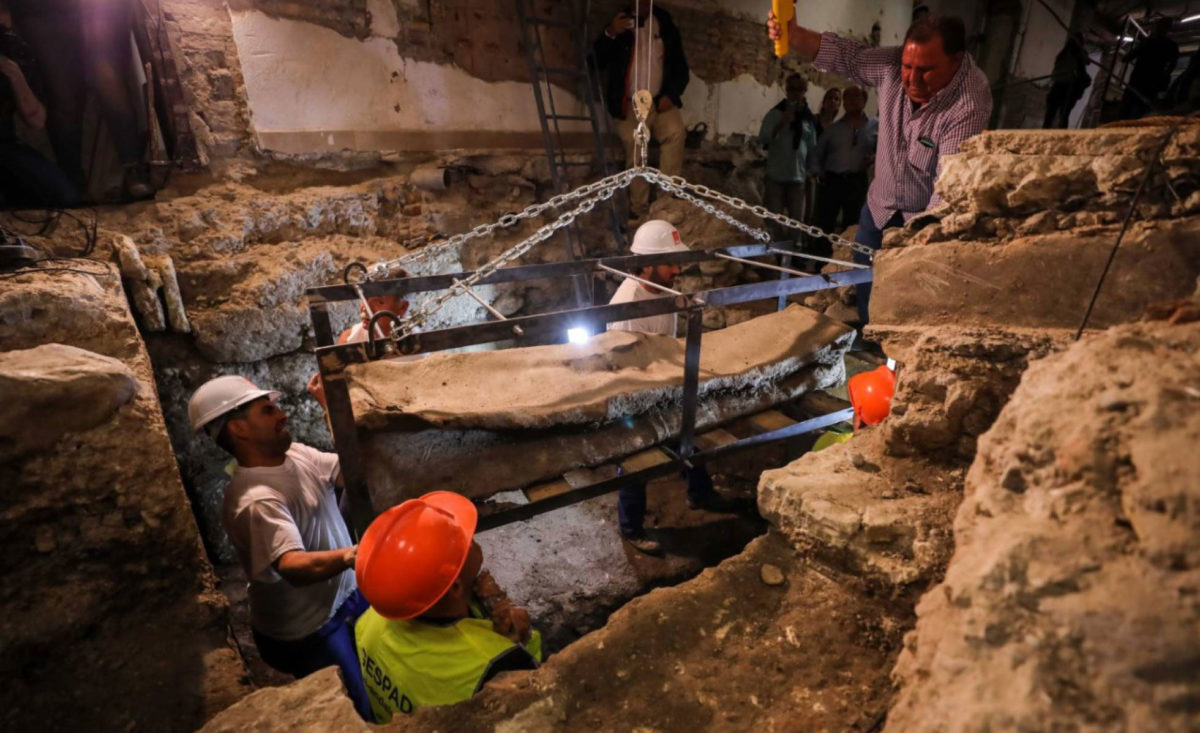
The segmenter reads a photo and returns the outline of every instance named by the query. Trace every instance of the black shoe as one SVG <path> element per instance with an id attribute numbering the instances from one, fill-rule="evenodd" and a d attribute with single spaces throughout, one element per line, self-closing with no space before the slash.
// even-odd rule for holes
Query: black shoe
<path id="1" fill-rule="evenodd" d="M 658 540 L 651 537 L 643 530 L 635 533 L 621 533 L 622 539 L 637 551 L 649 555 L 663 555 L 663 550 L 662 545 Z"/>
<path id="2" fill-rule="evenodd" d="M 715 513 L 735 513 L 740 511 L 744 503 L 738 500 L 725 497 L 715 492 L 705 494 L 700 500 L 688 499 L 688 507 L 694 510 L 702 510 Z"/>

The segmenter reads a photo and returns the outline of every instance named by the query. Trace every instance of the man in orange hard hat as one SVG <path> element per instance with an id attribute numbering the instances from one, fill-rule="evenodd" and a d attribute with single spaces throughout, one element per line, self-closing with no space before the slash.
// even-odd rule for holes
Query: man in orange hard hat
<path id="1" fill-rule="evenodd" d="M 869 426 L 877 425 L 888 416 L 895 389 L 895 373 L 889 366 L 880 366 L 873 370 L 855 375 L 847 381 L 847 389 L 855 417 L 855 430 L 864 425 Z"/>
<path id="2" fill-rule="evenodd" d="M 355 588 L 356 547 L 339 510 L 333 487 L 342 483 L 338 457 L 292 441 L 287 416 L 274 402 L 280 393 L 261 389 L 242 376 L 226 375 L 207 381 L 190 398 L 187 411 L 194 432 L 205 431 L 219 446 L 236 457 L 236 468 L 223 496 L 222 521 L 248 579 L 251 623 L 254 640 L 264 661 L 279 670 L 300 678 L 329 666 L 338 665 L 357 711 L 366 718 L 371 714 L 354 649 L 352 625 L 367 606 Z"/>
<path id="3" fill-rule="evenodd" d="M 405 502 L 379 515 L 362 537 L 356 570 L 359 587 L 372 606 L 358 621 L 354 629 L 362 673 L 375 722 L 388 723 L 396 713 L 410 714 L 419 707 L 449 705 L 468 699 L 498 672 L 535 669 L 541 659 L 541 636 L 530 628 L 528 613 L 512 604 L 482 567 L 483 553 L 474 536 L 478 516 L 472 501 L 456 493 L 438 491 Z"/>

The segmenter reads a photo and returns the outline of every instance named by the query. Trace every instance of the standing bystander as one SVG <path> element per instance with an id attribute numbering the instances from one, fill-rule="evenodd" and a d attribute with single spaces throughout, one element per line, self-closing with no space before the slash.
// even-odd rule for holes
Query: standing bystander
<path id="1" fill-rule="evenodd" d="M 802 222 L 806 213 L 806 191 L 807 161 L 809 153 L 816 145 L 817 139 L 815 118 L 809 109 L 805 97 L 808 87 L 807 81 L 801 75 L 793 74 L 785 82 L 786 98 L 766 113 L 761 124 L 758 139 L 766 150 L 764 205 L 772 212 L 783 213 Z"/>
<path id="2" fill-rule="evenodd" d="M 817 225 L 824 231 L 841 231 L 857 222 L 866 199 L 868 188 L 868 170 L 874 160 L 878 131 L 877 121 L 865 114 L 866 90 L 860 86 L 850 86 L 843 91 L 843 105 L 846 113 L 824 132 L 809 160 L 810 171 L 820 185 L 816 219 Z M 828 257 L 833 253 L 830 241 L 823 238 L 813 243 L 812 254 Z"/>
<path id="3" fill-rule="evenodd" d="M 941 202 L 933 188 L 944 155 L 956 153 L 964 140 L 985 130 L 993 103 L 987 78 L 965 51 L 965 26 L 960 18 L 928 15 L 909 27 L 902 47 L 871 48 L 828 32 L 821 34 L 789 22 L 788 39 L 791 50 L 820 69 L 878 89 L 879 107 L 879 141 L 876 160 L 876 173 L 860 216 L 856 242 L 877 250 L 882 246 L 883 230 L 900 225 Z M 858 288 L 858 308 L 863 326 L 868 322 L 870 287 L 862 284 Z M 781 37 L 781 28 L 772 13 L 767 27 L 771 39 Z M 856 251 L 855 259 L 865 264 L 870 260 Z"/>

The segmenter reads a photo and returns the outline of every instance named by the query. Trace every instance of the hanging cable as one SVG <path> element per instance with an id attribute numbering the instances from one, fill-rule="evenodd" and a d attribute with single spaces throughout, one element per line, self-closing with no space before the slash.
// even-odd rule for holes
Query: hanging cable
<path id="1" fill-rule="evenodd" d="M 1161 157 L 1170 141 L 1186 121 L 1195 117 L 1199 112 L 1194 112 L 1176 121 L 1168 130 L 1149 161 L 1147 168 L 1131 201 L 1120 230 L 1094 288 L 1088 305 L 1075 335 L 1076 342 L 1080 339 L 1087 325 L 1103 285 L 1114 261 L 1118 250 L 1131 224 L 1141 197 L 1147 187 L 1156 167 L 1160 163 Z M 1164 177 L 1170 176 L 1164 167 Z"/>

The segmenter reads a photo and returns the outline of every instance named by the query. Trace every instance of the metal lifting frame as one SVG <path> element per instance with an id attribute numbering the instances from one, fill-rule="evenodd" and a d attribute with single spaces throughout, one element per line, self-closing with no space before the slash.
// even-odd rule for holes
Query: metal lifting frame
<path id="1" fill-rule="evenodd" d="M 750 263 L 781 273 L 780 279 L 661 297 L 619 304 L 599 305 L 490 321 L 412 334 L 398 344 L 400 354 L 428 353 L 482 343 L 514 340 L 519 344 L 541 344 L 547 336 L 560 336 L 571 328 L 587 328 L 590 333 L 600 333 L 608 323 L 674 313 L 687 315 L 681 431 L 677 451 L 666 451 L 672 460 L 521 506 L 480 517 L 479 530 L 491 529 L 608 493 L 631 483 L 648 481 L 738 451 L 814 431 L 852 419 L 852 410 L 843 409 L 713 449 L 696 452 L 694 445 L 699 379 L 703 308 L 777 298 L 782 310 L 786 296 L 870 282 L 873 270 L 865 268 L 815 275 L 766 263 Z M 445 289 L 472 272 L 350 283 L 308 289 L 309 309 L 318 344 L 316 355 L 324 387 L 330 422 L 356 530 L 362 533 L 374 516 L 359 447 L 358 434 L 345 375 L 347 367 L 386 357 L 385 350 L 393 345 L 390 339 L 355 343 L 336 345 L 329 312 L 329 304 L 387 295 L 398 296 Z M 627 256 L 503 268 L 480 281 L 480 285 L 566 277 L 590 277 L 607 272 L 637 273 L 646 266 L 668 264 L 686 266 L 713 259 L 764 257 L 772 254 L 773 244 L 756 244 L 715 250 Z M 380 312 L 372 320 L 372 329 L 376 320 L 388 315 Z"/>

